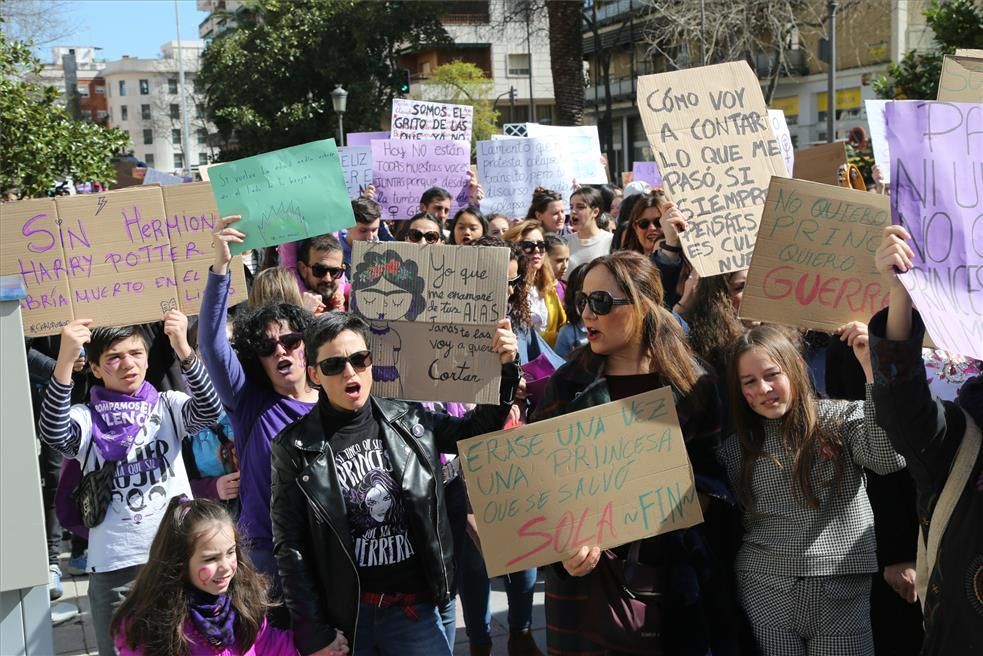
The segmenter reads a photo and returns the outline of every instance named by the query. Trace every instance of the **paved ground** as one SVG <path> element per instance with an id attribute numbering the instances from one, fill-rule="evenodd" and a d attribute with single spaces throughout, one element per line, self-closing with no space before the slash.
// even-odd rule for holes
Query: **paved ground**
<path id="1" fill-rule="evenodd" d="M 92 627 L 87 595 L 88 580 L 86 576 L 76 577 L 68 575 L 66 567 L 68 554 L 64 554 L 62 561 L 64 596 L 53 605 L 56 611 L 71 603 L 79 607 L 80 613 L 75 618 L 54 627 L 54 645 L 57 656 L 84 656 L 97 654 L 95 638 Z M 492 615 L 493 656 L 503 656 L 507 654 L 506 644 L 508 636 L 507 621 L 507 599 L 501 579 L 493 580 L 491 601 Z M 543 583 L 540 577 L 534 597 L 533 632 L 540 649 L 545 653 L 545 628 Z M 458 619 L 457 638 L 454 652 L 455 656 L 468 656 L 469 650 L 460 605 L 458 603 Z"/>

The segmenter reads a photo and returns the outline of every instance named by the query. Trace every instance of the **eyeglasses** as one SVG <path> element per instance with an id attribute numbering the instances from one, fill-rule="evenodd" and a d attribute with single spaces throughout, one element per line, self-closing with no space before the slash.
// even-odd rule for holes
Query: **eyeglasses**
<path id="1" fill-rule="evenodd" d="M 303 341 L 303 333 L 299 332 L 290 332 L 281 334 L 276 338 L 269 338 L 261 344 L 257 350 L 258 355 L 265 357 L 273 355 L 276 350 L 277 345 L 281 345 L 288 353 L 298 348 Z"/>
<path id="2" fill-rule="evenodd" d="M 513 278 L 508 279 L 508 285 L 513 287 L 518 285 L 522 278 L 522 274 L 518 275 Z"/>
<path id="3" fill-rule="evenodd" d="M 426 241 L 426 243 L 431 244 L 437 243 L 441 239 L 441 234 L 436 231 L 431 231 L 425 232 L 415 229 L 410 229 L 407 234 L 408 241 L 415 243 L 419 243 L 422 239 Z"/>
<path id="4" fill-rule="evenodd" d="M 659 220 L 657 219 L 652 220 L 648 219 L 641 219 L 635 224 L 643 230 L 648 230 L 649 226 L 653 226 L 656 228 L 660 228 Z"/>
<path id="5" fill-rule="evenodd" d="M 343 275 L 346 270 L 345 266 L 335 267 L 326 266 L 319 263 L 315 263 L 309 267 L 316 278 L 323 278 L 325 275 L 330 274 L 331 278 L 337 280 Z"/>
<path id="6" fill-rule="evenodd" d="M 588 304 L 593 314 L 600 316 L 610 313 L 614 305 L 631 305 L 632 301 L 626 298 L 613 298 L 610 293 L 603 291 L 595 291 L 588 295 L 578 291 L 575 296 L 575 304 L 578 314 L 582 314 L 585 308 Z"/>
<path id="7" fill-rule="evenodd" d="M 521 249 L 527 254 L 531 254 L 537 251 L 542 252 L 546 252 L 546 242 L 541 240 L 539 241 L 534 241 L 524 240 L 520 242 Z"/>
<path id="8" fill-rule="evenodd" d="M 350 363 L 355 371 L 362 371 L 372 365 L 372 356 L 370 350 L 363 350 L 352 353 L 347 356 L 338 356 L 327 358 L 317 363 L 317 365 L 324 376 L 331 376 L 341 374 L 345 369 L 346 365 Z"/>

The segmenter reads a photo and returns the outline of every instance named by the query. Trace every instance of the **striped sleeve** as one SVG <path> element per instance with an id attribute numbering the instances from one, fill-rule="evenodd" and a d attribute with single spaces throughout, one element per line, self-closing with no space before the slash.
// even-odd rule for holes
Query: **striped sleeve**
<path id="1" fill-rule="evenodd" d="M 217 422 L 221 414 L 222 407 L 218 396 L 202 363 L 196 357 L 190 367 L 184 372 L 187 378 L 191 401 L 183 405 L 182 412 L 182 418 L 187 434 L 193 435 Z"/>
<path id="2" fill-rule="evenodd" d="M 74 458 L 78 454 L 81 442 L 81 430 L 78 424 L 72 421 L 70 414 L 71 397 L 72 385 L 64 385 L 52 378 L 46 388 L 42 402 L 39 424 L 40 439 L 52 448 L 66 456 Z"/>

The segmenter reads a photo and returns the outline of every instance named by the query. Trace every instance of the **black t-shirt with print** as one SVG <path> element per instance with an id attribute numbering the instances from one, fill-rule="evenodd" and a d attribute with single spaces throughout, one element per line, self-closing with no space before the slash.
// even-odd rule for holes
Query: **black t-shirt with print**
<path id="1" fill-rule="evenodd" d="M 427 586 L 410 534 L 400 486 L 393 476 L 391 463 L 382 439 L 381 429 L 368 403 L 355 413 L 341 413 L 329 408 L 322 398 L 321 405 L 325 428 L 335 459 L 335 466 L 345 504 L 362 591 L 377 593 L 416 593 L 426 590 Z"/>

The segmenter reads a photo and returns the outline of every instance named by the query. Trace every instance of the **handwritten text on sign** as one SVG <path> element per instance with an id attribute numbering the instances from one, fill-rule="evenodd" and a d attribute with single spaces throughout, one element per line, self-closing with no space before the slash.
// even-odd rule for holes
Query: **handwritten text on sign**
<path id="1" fill-rule="evenodd" d="M 760 217 L 771 176 L 787 174 L 781 148 L 775 137 L 757 78 L 745 62 L 730 63 L 638 77 L 638 103 L 648 139 L 653 149 L 666 188 L 689 221 L 689 228 L 681 235 L 686 255 L 702 276 L 710 276 L 748 268 Z"/>
<path id="2" fill-rule="evenodd" d="M 941 348 L 983 360 L 983 159 L 983 104 L 933 102 L 907 103 L 891 102 L 886 107 L 887 130 L 890 146 L 893 192 L 890 200 L 893 220 L 906 228 L 912 237 L 915 269 L 899 277 L 918 309 L 934 342 Z"/>
<path id="3" fill-rule="evenodd" d="M 382 208 L 383 218 L 395 220 L 408 219 L 418 213 L 422 194 L 432 187 L 436 186 L 448 190 L 453 199 L 452 214 L 469 203 L 468 177 L 470 157 L 470 143 L 463 141 L 446 141 L 424 140 L 417 141 L 373 140 L 371 144 L 372 176 L 376 191 L 375 199 Z"/>
<path id="4" fill-rule="evenodd" d="M 501 368 L 498 355 L 490 350 L 496 323 L 506 314 L 507 249 L 486 247 L 420 245 L 396 242 L 354 242 L 353 258 L 351 308 L 370 322 L 373 357 L 373 378 L 377 394 L 406 399 L 498 403 Z"/>
<path id="5" fill-rule="evenodd" d="M 472 131 L 473 107 L 466 105 L 428 102 L 394 97 L 391 120 L 391 138 L 395 140 L 408 139 L 470 141 Z"/>
<path id="6" fill-rule="evenodd" d="M 361 196 L 367 186 L 372 183 L 372 159 L 370 146 L 360 146 L 339 147 L 338 152 L 350 199 L 355 199 Z"/>
<path id="7" fill-rule="evenodd" d="M 942 69 L 937 97 L 940 100 L 954 102 L 983 102 L 983 57 L 959 56 L 958 51 L 956 56 L 945 56 Z"/>
<path id="8" fill-rule="evenodd" d="M 691 467 L 679 426 L 671 391 L 668 387 L 545 421 L 458 442 L 459 451 L 489 575 L 493 576 L 559 561 L 573 555 L 582 545 L 612 547 L 662 533 L 692 526 L 703 521 Z"/>
<path id="9" fill-rule="evenodd" d="M 124 325 L 160 320 L 166 309 L 178 309 L 187 314 L 197 314 L 212 257 L 211 240 L 218 213 L 207 182 L 165 187 L 137 187 L 97 194 L 22 201 L 0 204 L 0 275 L 17 275 L 23 283 L 28 295 L 21 302 L 26 336 L 54 334 L 74 318 L 92 318 L 97 326 Z M 245 298 L 245 286 L 241 264 L 238 257 L 233 265 L 232 304 Z"/>
<path id="10" fill-rule="evenodd" d="M 830 332 L 850 321 L 868 322 L 872 315 L 887 305 L 889 294 L 875 268 L 874 255 L 881 241 L 884 226 L 892 222 L 888 197 L 819 183 L 774 177 L 771 183 L 740 309 L 741 318 L 780 323 Z"/>

